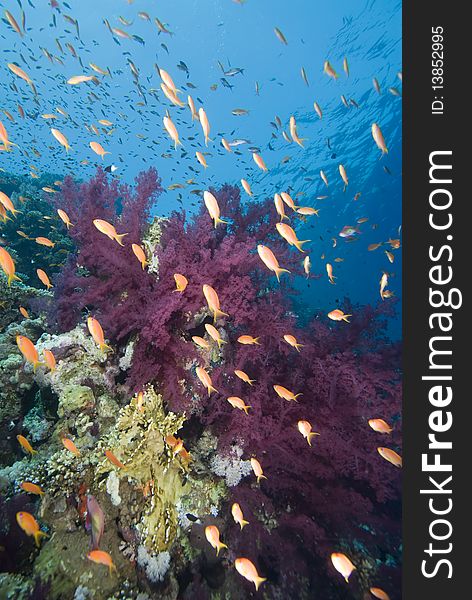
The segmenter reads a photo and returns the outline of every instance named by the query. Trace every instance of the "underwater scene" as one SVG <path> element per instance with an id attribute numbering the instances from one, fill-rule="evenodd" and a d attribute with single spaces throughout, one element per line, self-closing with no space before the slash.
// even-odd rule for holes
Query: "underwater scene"
<path id="1" fill-rule="evenodd" d="M 344 0 L 328 3 L 299 0 L 9 0 L 2 3 L 0 33 L 0 600 L 201 600 L 287 600 L 401 599 L 401 352 L 401 128 L 402 124 L 401 3 L 390 0 Z"/>

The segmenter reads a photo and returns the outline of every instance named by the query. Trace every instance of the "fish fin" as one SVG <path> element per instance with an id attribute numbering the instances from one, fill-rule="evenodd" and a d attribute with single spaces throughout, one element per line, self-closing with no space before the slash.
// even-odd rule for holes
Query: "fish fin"
<path id="1" fill-rule="evenodd" d="M 103 344 L 100 344 L 100 348 L 103 352 L 106 349 L 111 351 L 112 352 L 113 352 L 113 348 L 105 343 L 101 343 Z"/>
<path id="2" fill-rule="evenodd" d="M 349 314 L 347 315 L 343 315 L 342 320 L 343 320 L 348 323 L 350 323 L 350 320 L 349 322 L 348 317 L 350 317 L 353 315 Z"/>
<path id="3" fill-rule="evenodd" d="M 320 435 L 319 433 L 315 432 L 311 432 L 308 434 L 307 441 L 310 446 L 312 445 L 311 442 L 312 437 L 317 436 L 315 435 Z"/>
<path id="4" fill-rule="evenodd" d="M 39 549 L 40 545 L 40 541 L 39 541 L 41 537 L 49 537 L 49 535 L 44 532 L 40 530 L 39 530 L 34 533 L 34 537 L 36 545 Z"/>
<path id="5" fill-rule="evenodd" d="M 229 316 L 228 314 L 218 309 L 215 309 L 214 312 L 214 323 L 216 322 L 218 318 L 225 316 Z"/>
<path id="6" fill-rule="evenodd" d="M 212 386 L 210 385 L 208 388 L 208 394 L 210 397 L 211 393 L 211 392 L 215 392 L 218 393 L 218 390 Z"/>
<path id="7" fill-rule="evenodd" d="M 240 525 L 241 531 L 244 527 L 245 526 L 249 524 L 249 521 L 243 520 L 240 523 Z"/>
<path id="8" fill-rule="evenodd" d="M 214 227 L 216 228 L 219 223 L 224 224 L 228 224 L 228 222 L 218 217 L 217 216 L 214 220 Z"/>
<path id="9" fill-rule="evenodd" d="M 221 542 L 220 542 L 217 547 L 216 552 L 217 557 L 218 555 L 220 550 L 224 548 L 228 548 L 229 547 L 225 544 Z"/>
<path id="10" fill-rule="evenodd" d="M 21 279 L 15 274 L 8 276 L 8 285 L 10 288 L 12 280 L 16 280 L 21 282 Z"/>
<path id="11" fill-rule="evenodd" d="M 257 477 L 257 481 L 259 484 L 261 479 L 266 479 L 268 478 L 264 475 L 262 474 L 258 476 Z"/>
<path id="12" fill-rule="evenodd" d="M 122 239 L 127 235 L 129 234 L 125 233 L 123 234 L 117 234 L 116 237 L 116 241 L 122 246 L 124 246 L 123 242 L 122 244 Z"/>
<path id="13" fill-rule="evenodd" d="M 297 240 L 299 241 L 295 244 L 297 248 L 300 252 L 306 252 L 302 249 L 301 245 L 312 241 L 310 240 L 301 240 L 303 241 Z"/>
<path id="14" fill-rule="evenodd" d="M 280 274 L 286 272 L 286 273 L 290 273 L 290 271 L 289 270 L 278 267 L 275 269 L 276 277 L 277 275 L 277 279 L 280 283 Z"/>
<path id="15" fill-rule="evenodd" d="M 246 413 L 244 414 L 248 415 L 248 409 L 253 407 L 250 406 L 248 405 L 245 406 L 241 409 Z"/>
<path id="16" fill-rule="evenodd" d="M 259 577 L 257 577 L 254 582 L 256 589 L 257 592 L 259 587 L 263 582 L 264 582 L 268 579 L 267 578 Z"/>

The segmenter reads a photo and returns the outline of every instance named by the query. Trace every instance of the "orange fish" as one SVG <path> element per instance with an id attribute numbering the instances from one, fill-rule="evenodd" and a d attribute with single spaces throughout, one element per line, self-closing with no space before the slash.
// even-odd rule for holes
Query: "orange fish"
<path id="1" fill-rule="evenodd" d="M 244 411 L 247 416 L 248 414 L 248 409 L 252 407 L 248 405 L 245 405 L 244 401 L 241 398 L 237 397 L 228 397 L 227 400 L 232 407 Z"/>
<path id="2" fill-rule="evenodd" d="M 281 192 L 280 196 L 285 204 L 294 211 L 296 211 L 299 207 L 295 205 L 295 204 L 291 196 L 286 192 Z"/>
<path id="3" fill-rule="evenodd" d="M 95 141 L 93 141 L 89 143 L 91 149 L 98 155 L 103 159 L 106 154 L 110 154 L 110 152 L 109 151 L 105 151 L 101 144 Z"/>
<path id="4" fill-rule="evenodd" d="M 370 244 L 367 249 L 369 250 L 367 251 L 374 251 L 380 247 L 381 247 L 382 243 L 372 243 L 374 244 Z"/>
<path id="5" fill-rule="evenodd" d="M 213 314 L 214 320 L 214 324 L 219 317 L 230 316 L 226 313 L 220 310 L 220 303 L 218 295 L 214 288 L 207 284 L 204 284 L 202 289 L 205 298 L 209 309 Z"/>
<path id="6" fill-rule="evenodd" d="M 5 10 L 5 15 L 8 21 L 11 26 L 20 36 L 21 38 L 24 35 L 19 25 L 13 15 L 7 10 Z"/>
<path id="7" fill-rule="evenodd" d="M 20 305 L 19 310 L 23 317 L 29 319 L 30 317 L 28 311 L 23 307 L 21 306 Z"/>
<path id="8" fill-rule="evenodd" d="M 250 462 L 254 473 L 256 476 L 258 484 L 259 483 L 261 479 L 267 479 L 267 477 L 263 474 L 263 470 L 261 465 L 259 461 L 255 458 L 251 458 Z"/>
<path id="9" fill-rule="evenodd" d="M 327 273 L 330 283 L 334 285 L 335 283 L 334 281 L 335 277 L 333 274 L 332 264 L 328 263 L 327 262 L 326 267 Z"/>
<path id="10" fill-rule="evenodd" d="M 117 572 L 116 566 L 115 566 L 109 553 L 105 551 L 99 550 L 93 550 L 88 552 L 86 556 L 90 560 L 95 563 L 104 565 L 108 567 L 110 576 L 111 576 L 113 571 Z"/>
<path id="11" fill-rule="evenodd" d="M 22 212 L 18 210 L 14 207 L 13 203 L 9 197 L 5 193 L 0 191 L 0 202 L 3 207 L 8 211 L 10 211 L 14 216 L 17 214 Z"/>
<path id="12" fill-rule="evenodd" d="M 132 246 L 132 250 L 134 254 L 138 260 L 141 264 L 143 271 L 148 263 L 147 262 L 145 253 L 143 249 L 140 245 L 133 243 Z"/>
<path id="13" fill-rule="evenodd" d="M 163 120 L 164 126 L 169 135 L 174 142 L 174 146 L 176 150 L 177 146 L 178 145 L 182 145 L 182 142 L 180 141 L 178 131 L 170 117 L 164 116 Z"/>
<path id="14" fill-rule="evenodd" d="M 383 590 L 381 588 L 371 587 L 369 591 L 373 596 L 379 600 L 390 600 L 390 598 L 388 594 Z"/>
<path id="15" fill-rule="evenodd" d="M 210 344 L 203 338 L 199 336 L 192 336 L 192 339 L 196 345 L 197 344 L 200 347 L 206 349 L 210 348 Z"/>
<path id="16" fill-rule="evenodd" d="M 108 459 L 113 465 L 118 467 L 121 468 L 125 468 L 125 465 L 121 462 L 119 460 L 110 450 L 106 450 L 108 451 L 105 451 L 105 454 Z"/>
<path id="17" fill-rule="evenodd" d="M 280 217 L 280 221 L 282 222 L 284 218 L 288 220 L 290 220 L 290 219 L 285 213 L 284 203 L 282 198 L 280 194 L 276 193 L 275 195 L 274 193 L 274 204 L 277 212 Z"/>
<path id="18" fill-rule="evenodd" d="M 280 267 L 277 259 L 273 253 L 269 248 L 261 244 L 257 246 L 257 251 L 262 261 L 266 266 L 267 268 L 275 273 L 279 282 L 280 282 L 280 274 L 284 272 L 289 273 L 291 272 L 286 269 Z"/>
<path id="19" fill-rule="evenodd" d="M 92 317 L 88 317 L 87 322 L 88 329 L 94 340 L 100 348 L 102 350 L 106 349 L 113 350 L 110 346 L 105 343 L 104 334 L 103 330 L 100 324 L 96 319 Z"/>
<path id="20" fill-rule="evenodd" d="M 198 151 L 196 151 L 196 157 L 199 163 L 206 169 L 208 166 L 204 154 Z"/>
<path id="21" fill-rule="evenodd" d="M 188 284 L 188 282 L 187 278 L 183 275 L 177 273 L 175 274 L 174 275 L 174 279 L 176 284 L 176 288 L 174 291 L 182 293 L 186 288 Z"/>
<path id="22" fill-rule="evenodd" d="M 256 164 L 261 170 L 265 172 L 269 170 L 268 169 L 261 155 L 258 154 L 254 152 L 252 155 L 253 159 Z"/>
<path id="23" fill-rule="evenodd" d="M 331 320 L 336 321 L 344 321 L 348 323 L 350 323 L 351 322 L 347 318 L 353 315 L 349 314 L 345 314 L 342 310 L 338 309 L 335 309 L 328 313 L 328 316 Z"/>
<path id="24" fill-rule="evenodd" d="M 306 252 L 302 249 L 302 245 L 312 240 L 302 240 L 304 241 L 299 240 L 293 228 L 287 224 L 280 222 L 276 224 L 276 228 L 281 237 L 286 240 L 289 244 L 294 246 L 301 252 Z"/>
<path id="25" fill-rule="evenodd" d="M 393 430 L 393 429 L 385 420 L 381 419 L 370 419 L 368 422 L 369 426 L 375 431 L 379 433 L 388 434 L 390 434 Z"/>
<path id="26" fill-rule="evenodd" d="M 250 185 L 245 179 L 241 179 L 241 184 L 243 188 L 248 195 L 252 197 L 253 195 Z"/>
<path id="27" fill-rule="evenodd" d="M 208 141 L 211 141 L 209 137 L 210 129 L 210 124 L 207 116 L 205 110 L 201 106 L 198 111 L 199 119 L 204 135 L 205 141 L 205 145 L 208 146 Z"/>
<path id="28" fill-rule="evenodd" d="M 298 343 L 296 337 L 290 334 L 285 334 L 283 337 L 284 341 L 294 348 L 299 352 L 300 352 L 300 348 L 304 346 L 302 345 L 304 344 Z"/>
<path id="29" fill-rule="evenodd" d="M 243 529 L 245 525 L 249 524 L 248 520 L 244 520 L 244 516 L 241 508 L 239 504 L 237 503 L 233 503 L 231 511 L 232 513 L 233 518 L 236 523 L 240 525 L 240 529 L 242 530 Z"/>
<path id="30" fill-rule="evenodd" d="M 54 355 L 51 350 L 45 349 L 43 352 L 43 354 L 45 361 L 46 366 L 50 369 L 51 373 L 52 372 L 56 370 L 56 361 Z"/>
<path id="31" fill-rule="evenodd" d="M 402 468 L 402 457 L 393 450 L 389 448 L 383 447 L 376 448 L 380 455 L 386 460 L 398 468 Z"/>
<path id="32" fill-rule="evenodd" d="M 333 68 L 328 60 L 326 60 L 324 64 L 324 72 L 330 77 L 331 77 L 336 80 L 339 76 Z"/>
<path id="33" fill-rule="evenodd" d="M 106 221 L 99 219 L 95 219 L 93 222 L 94 226 L 102 233 L 111 239 L 117 241 L 121 246 L 125 246 L 122 242 L 123 238 L 128 234 L 126 233 L 122 234 L 118 234 L 114 226 Z"/>
<path id="34" fill-rule="evenodd" d="M 51 247 L 51 248 L 55 246 L 55 243 L 45 237 L 36 237 L 35 240 L 36 243 L 40 245 L 43 245 L 47 247 Z"/>
<path id="35" fill-rule="evenodd" d="M 229 546 L 220 541 L 220 533 L 217 527 L 213 525 L 205 527 L 205 535 L 207 540 L 212 547 L 216 549 L 216 555 L 218 556 L 220 550 Z"/>
<path id="36" fill-rule="evenodd" d="M 297 426 L 299 431 L 307 441 L 310 446 L 311 446 L 311 440 L 313 436 L 320 435 L 320 434 L 312 431 L 312 426 L 308 421 L 304 420 L 300 420 L 299 422 L 298 420 Z"/>
<path id="37" fill-rule="evenodd" d="M 348 178 L 345 167 L 341 164 L 338 167 L 340 175 L 344 183 L 344 190 L 345 190 L 349 183 Z"/>
<path id="38" fill-rule="evenodd" d="M 69 438 L 64 437 L 60 439 L 62 443 L 67 450 L 76 456 L 79 457 L 81 454 L 79 450 L 76 446 L 74 442 Z"/>
<path id="39" fill-rule="evenodd" d="M 52 285 L 50 281 L 48 276 L 45 271 L 41 269 L 37 269 L 36 272 L 38 277 L 43 284 L 49 289 L 53 286 Z"/>
<path id="40" fill-rule="evenodd" d="M 25 336 L 16 336 L 16 342 L 18 347 L 23 356 L 27 362 L 33 365 L 34 372 L 39 364 L 40 366 L 39 356 L 35 346 L 31 340 Z"/>
<path id="41" fill-rule="evenodd" d="M 29 493 L 31 493 L 37 495 L 44 495 L 45 493 L 41 488 L 39 485 L 29 482 L 23 482 L 20 484 L 20 488 Z"/>
<path id="42" fill-rule="evenodd" d="M 222 339 L 222 338 L 218 329 L 212 325 L 207 323 L 206 325 L 205 323 L 205 329 L 212 339 L 216 342 L 217 342 L 219 348 L 220 348 L 222 344 L 226 344 L 227 342 L 226 340 Z"/>
<path id="43" fill-rule="evenodd" d="M 245 345 L 261 345 L 258 340 L 260 339 L 259 337 L 255 337 L 255 338 L 249 335 L 242 335 L 238 337 L 237 341 L 242 344 Z"/>
<path id="44" fill-rule="evenodd" d="M 351 574 L 356 568 L 349 558 L 345 554 L 341 553 L 331 553 L 331 560 L 334 567 L 345 579 L 347 583 Z"/>
<path id="45" fill-rule="evenodd" d="M 57 209 L 57 212 L 61 220 L 63 221 L 67 228 L 68 229 L 73 225 L 70 221 L 69 217 L 65 211 L 61 209 Z"/>
<path id="46" fill-rule="evenodd" d="M 37 547 L 40 547 L 40 537 L 49 537 L 47 534 L 39 529 L 39 526 L 35 518 L 30 513 L 26 512 L 17 512 L 16 515 L 16 519 L 18 524 L 25 533 L 29 536 L 33 536 Z"/>
<path id="47" fill-rule="evenodd" d="M 67 153 L 70 149 L 70 147 L 67 137 L 58 130 L 54 128 L 51 128 L 51 132 L 55 139 L 65 148 Z"/>
<path id="48" fill-rule="evenodd" d="M 0 265 L 8 279 L 8 285 L 10 288 L 12 280 L 22 281 L 15 273 L 15 264 L 11 256 L 6 249 L 0 246 Z"/>
<path id="49" fill-rule="evenodd" d="M 217 392 L 216 388 L 213 387 L 211 378 L 207 371 L 203 368 L 201 367 L 197 367 L 196 370 L 197 377 L 208 391 L 208 395 L 210 396 L 212 391 L 213 392 Z"/>
<path id="50" fill-rule="evenodd" d="M 25 437 L 21 435 L 17 435 L 16 437 L 22 448 L 32 456 L 37 453 L 37 451 L 33 449 L 30 443 Z"/>
<path id="51" fill-rule="evenodd" d="M 244 382 L 249 384 L 250 385 L 251 385 L 256 381 L 249 378 L 249 377 L 244 371 L 240 370 L 234 370 L 235 375 Z"/>
<path id="52" fill-rule="evenodd" d="M 262 583 L 266 581 L 266 578 L 260 577 L 255 566 L 249 559 L 245 558 L 237 558 L 235 561 L 235 567 L 239 574 L 241 575 L 250 582 L 254 584 L 257 591 Z"/>
<path id="53" fill-rule="evenodd" d="M 204 191 L 204 202 L 209 214 L 211 218 L 214 222 L 214 227 L 217 227 L 218 223 L 227 223 L 227 221 L 222 220 L 220 217 L 220 209 L 216 197 L 212 193 L 208 191 Z"/>
<path id="54" fill-rule="evenodd" d="M 273 385 L 273 388 L 279 397 L 288 401 L 296 401 L 299 396 L 304 395 L 301 393 L 294 394 L 294 393 L 283 386 L 279 385 Z"/>

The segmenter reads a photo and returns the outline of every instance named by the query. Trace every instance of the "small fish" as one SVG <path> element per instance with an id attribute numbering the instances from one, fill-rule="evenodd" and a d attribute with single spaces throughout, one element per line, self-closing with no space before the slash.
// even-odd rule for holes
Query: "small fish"
<path id="1" fill-rule="evenodd" d="M 253 152 L 252 156 L 254 161 L 259 168 L 264 172 L 268 171 L 268 169 L 262 157 L 259 153 Z"/>
<path id="2" fill-rule="evenodd" d="M 22 38 L 24 34 L 18 23 L 12 14 L 7 10 L 5 10 L 4 13 L 6 18 L 11 26 Z"/>
<path id="3" fill-rule="evenodd" d="M 22 448 L 32 456 L 37 453 L 37 451 L 33 449 L 33 448 L 28 440 L 22 435 L 16 435 L 17 439 Z"/>
<path id="4" fill-rule="evenodd" d="M 242 530 L 243 529 L 245 525 L 249 524 L 248 520 L 244 520 L 244 516 L 241 508 L 239 504 L 237 503 L 233 503 L 231 510 L 232 515 L 235 522 L 240 525 L 240 529 Z"/>
<path id="5" fill-rule="evenodd" d="M 385 420 L 381 419 L 370 419 L 368 422 L 369 426 L 375 431 L 379 433 L 388 434 L 390 434 L 393 430 L 393 429 Z"/>
<path id="6" fill-rule="evenodd" d="M 274 390 L 280 398 L 281 398 L 288 401 L 296 401 L 299 396 L 303 395 L 304 394 L 300 393 L 295 394 L 287 388 L 283 386 L 276 384 L 272 386 Z"/>
<path id="7" fill-rule="evenodd" d="M 219 331 L 213 325 L 206 323 L 205 325 L 205 329 L 209 336 L 218 344 L 218 348 L 220 348 L 222 344 L 226 344 L 228 342 L 227 341 L 221 338 L 221 335 Z"/>
<path id="8" fill-rule="evenodd" d="M 283 337 L 284 341 L 288 344 L 294 348 L 299 352 L 300 352 L 300 347 L 301 349 L 304 345 L 298 342 L 296 338 L 296 337 L 291 334 L 285 334 Z"/>
<path id="9" fill-rule="evenodd" d="M 240 370 L 234 370 L 235 375 L 244 382 L 250 384 L 248 385 L 252 385 L 255 381 L 255 380 L 249 378 L 249 376 L 244 371 Z"/>
<path id="10" fill-rule="evenodd" d="M 375 587 L 371 587 L 369 590 L 372 595 L 379 600 L 390 600 L 389 596 L 385 591 L 380 588 Z"/>
<path id="11" fill-rule="evenodd" d="M 52 134 L 59 143 L 65 148 L 67 153 L 70 149 L 70 147 L 67 137 L 58 130 L 54 128 L 51 128 L 51 132 Z"/>
<path id="12" fill-rule="evenodd" d="M 188 280 L 185 276 L 178 273 L 174 273 L 174 278 L 176 285 L 176 289 L 172 291 L 175 291 L 181 293 L 183 293 L 185 290 L 188 284 Z"/>
<path id="13" fill-rule="evenodd" d="M 172 120 L 168 116 L 164 116 L 163 120 L 164 126 L 167 132 L 171 138 L 174 142 L 174 147 L 176 150 L 178 145 L 182 145 L 182 141 L 181 143 L 178 132 Z"/>
<path id="14" fill-rule="evenodd" d="M 43 350 L 43 354 L 45 362 L 45 364 L 49 369 L 53 373 L 56 369 L 56 361 L 54 355 L 52 351 L 48 349 L 44 349 L 46 350 Z"/>
<path id="15" fill-rule="evenodd" d="M 41 364 L 39 360 L 39 355 L 37 350 L 35 346 L 31 340 L 25 336 L 18 335 L 16 338 L 16 342 L 19 349 L 25 360 L 29 363 L 33 365 L 33 371 L 35 372 L 37 367 Z"/>
<path id="16" fill-rule="evenodd" d="M 46 493 L 41 489 L 39 485 L 29 482 L 25 481 L 20 484 L 20 488 L 29 493 L 42 496 Z"/>
<path id="17" fill-rule="evenodd" d="M 98 320 L 90 316 L 87 320 L 87 326 L 90 333 L 93 339 L 100 349 L 101 350 L 107 349 L 111 350 L 111 347 L 105 343 L 104 334 L 103 330 Z"/>
<path id="18" fill-rule="evenodd" d="M 29 319 L 30 317 L 29 313 L 28 312 L 24 307 L 20 306 L 19 308 L 19 312 L 21 313 L 24 318 Z"/>
<path id="19" fill-rule="evenodd" d="M 357 568 L 346 555 L 342 553 L 331 553 L 331 559 L 332 563 L 335 569 L 343 576 L 347 583 L 349 582 L 349 578 L 353 571 Z"/>
<path id="20" fill-rule="evenodd" d="M 63 210 L 61 209 L 57 209 L 57 211 L 58 215 L 66 226 L 68 230 L 73 225 L 70 221 L 68 214 Z"/>
<path id="21" fill-rule="evenodd" d="M 144 270 L 145 270 L 146 265 L 148 264 L 145 253 L 143 249 L 140 245 L 133 243 L 132 246 L 132 250 L 134 254 L 140 263 L 143 271 Z"/>
<path id="22" fill-rule="evenodd" d="M 71 439 L 64 437 L 60 439 L 64 447 L 70 452 L 76 456 L 79 457 L 81 454 L 79 450 Z"/>
<path id="23" fill-rule="evenodd" d="M 380 85 L 377 79 L 374 77 L 372 81 L 373 82 L 373 86 L 375 90 L 379 95 L 381 94 L 381 90 Z"/>
<path id="24" fill-rule="evenodd" d="M 280 274 L 285 272 L 290 274 L 290 271 L 286 269 L 280 267 L 277 259 L 271 250 L 267 247 L 263 245 L 259 244 L 257 247 L 257 251 L 260 258 L 267 268 L 275 273 L 278 281 L 280 282 Z"/>
<path id="25" fill-rule="evenodd" d="M 392 449 L 384 447 L 379 447 L 377 449 L 380 456 L 398 468 L 402 468 L 402 457 Z"/>
<path id="26" fill-rule="evenodd" d="M 338 168 L 339 170 L 340 175 L 344 183 L 344 192 L 349 182 L 348 179 L 348 178 L 344 165 L 340 164 Z"/>
<path id="27" fill-rule="evenodd" d="M 207 371 L 203 368 L 201 367 L 197 367 L 196 370 L 197 377 L 207 390 L 208 391 L 208 395 L 210 396 L 212 392 L 217 392 L 218 390 L 213 386 L 211 378 Z"/>
<path id="28" fill-rule="evenodd" d="M 53 247 L 55 246 L 55 243 L 45 237 L 37 237 L 36 236 L 35 241 L 37 244 L 52 248 Z"/>
<path id="29" fill-rule="evenodd" d="M 334 279 L 336 278 L 333 274 L 333 272 L 332 265 L 329 263 L 326 264 L 326 269 L 327 273 L 330 283 L 334 285 L 335 284 Z"/>
<path id="30" fill-rule="evenodd" d="M 220 301 L 217 293 L 215 289 L 208 284 L 204 284 L 202 289 L 205 298 L 209 309 L 213 314 L 215 323 L 218 318 L 225 316 L 230 316 L 226 313 L 220 310 Z"/>
<path id="31" fill-rule="evenodd" d="M 301 68 L 301 74 L 302 78 L 307 86 L 309 86 L 309 84 L 306 72 L 303 66 Z"/>
<path id="32" fill-rule="evenodd" d="M 111 576 L 113 571 L 116 573 L 117 571 L 116 567 L 113 562 L 110 554 L 105 551 L 99 550 L 93 550 L 88 552 L 86 556 L 90 560 L 95 563 L 104 565 L 108 567 L 110 576 Z"/>
<path id="33" fill-rule="evenodd" d="M 298 429 L 299 431 L 307 441 L 310 447 L 311 445 L 311 439 L 315 436 L 320 434 L 312 431 L 312 426 L 308 421 L 304 420 L 299 420 L 297 424 Z"/>
<path id="34" fill-rule="evenodd" d="M 248 335 L 240 335 L 237 340 L 240 344 L 245 345 L 260 345 L 259 341 L 257 340 L 261 339 L 259 337 L 255 337 Z"/>
<path id="35" fill-rule="evenodd" d="M 259 484 L 261 479 L 266 479 L 268 478 L 264 475 L 262 467 L 260 463 L 257 459 L 253 457 L 253 458 L 250 459 L 250 463 L 254 473 L 257 479 L 257 481 Z"/>
<path id="36" fill-rule="evenodd" d="M 310 258 L 308 255 L 304 258 L 303 265 L 304 271 L 306 275 L 307 279 L 308 278 L 310 273 L 311 267 L 311 263 Z"/>
<path id="37" fill-rule="evenodd" d="M 198 346 L 204 349 L 208 349 L 210 348 L 210 344 L 203 338 L 199 336 L 192 336 L 192 341 Z"/>
<path id="38" fill-rule="evenodd" d="M 243 188 L 248 195 L 252 197 L 253 195 L 250 185 L 245 179 L 241 179 L 241 184 Z"/>
<path id="39" fill-rule="evenodd" d="M 349 72 L 349 67 L 347 57 L 344 57 L 343 64 L 343 68 L 345 73 L 347 77 L 349 77 L 350 71 Z"/>
<path id="40" fill-rule="evenodd" d="M 207 540 L 214 549 L 216 549 L 216 555 L 218 556 L 220 550 L 224 548 L 228 548 L 227 545 L 220 541 L 220 533 L 217 527 L 213 525 L 205 527 L 205 536 Z"/>
<path id="41" fill-rule="evenodd" d="M 228 223 L 220 218 L 220 210 L 217 199 L 212 193 L 208 191 L 204 191 L 204 202 L 209 214 L 211 218 L 214 222 L 215 229 L 219 223 L 225 224 Z"/>
<path id="42" fill-rule="evenodd" d="M 245 404 L 245 402 L 239 397 L 234 396 L 232 397 L 228 397 L 227 400 L 230 405 L 234 408 L 244 411 L 247 416 L 248 414 L 248 409 L 252 407 L 250 406 Z"/>
<path id="43" fill-rule="evenodd" d="M 11 256 L 6 249 L 0 246 L 0 266 L 7 277 L 8 286 L 10 287 L 13 280 L 21 281 L 21 279 L 16 275 L 15 270 L 16 272 L 15 264 Z"/>
<path id="44" fill-rule="evenodd" d="M 286 38 L 282 32 L 279 28 L 275 27 L 274 30 L 275 33 L 280 42 L 284 44 L 285 45 L 289 44 L 288 43 Z"/>
<path id="45" fill-rule="evenodd" d="M 211 141 L 209 137 L 210 129 L 210 124 L 205 111 L 202 106 L 201 108 L 200 106 L 198 113 L 199 119 L 204 135 L 205 141 L 205 145 L 208 146 L 208 141 Z"/>
<path id="46" fill-rule="evenodd" d="M 331 320 L 336 321 L 344 321 L 348 323 L 350 323 L 351 322 L 347 319 L 353 315 L 349 314 L 345 314 L 342 310 L 338 309 L 335 309 L 328 313 L 328 316 Z"/>
<path id="47" fill-rule="evenodd" d="M 388 150 L 381 130 L 377 123 L 373 123 L 372 126 L 372 136 L 378 148 L 382 151 L 382 155 L 389 152 L 388 151 Z"/>
<path id="48" fill-rule="evenodd" d="M 43 269 L 42 269 L 37 268 L 36 271 L 38 277 L 41 282 L 49 289 L 53 287 L 47 274 Z"/>
<path id="49" fill-rule="evenodd" d="M 339 76 L 333 68 L 328 60 L 324 62 L 324 72 L 330 77 L 331 77 L 336 80 Z"/>
<path id="50" fill-rule="evenodd" d="M 91 141 L 89 144 L 90 148 L 98 155 L 103 159 L 106 154 L 110 154 L 110 152 L 109 151 L 105 151 L 101 144 L 95 141 Z"/>
<path id="51" fill-rule="evenodd" d="M 37 547 L 40 548 L 40 537 L 50 537 L 45 532 L 41 531 L 37 522 L 35 518 L 30 513 L 21 511 L 16 513 L 16 519 L 18 524 L 25 533 L 29 536 L 33 536 Z"/>
<path id="52" fill-rule="evenodd" d="M 122 242 L 123 239 L 128 233 L 120 234 L 117 233 L 115 227 L 106 221 L 99 219 L 94 219 L 93 222 L 94 226 L 102 233 L 106 235 L 109 239 L 114 240 L 121 246 L 125 246 Z"/>
<path id="53" fill-rule="evenodd" d="M 257 570 L 255 566 L 249 559 L 245 558 L 237 558 L 235 561 L 235 567 L 239 574 L 250 582 L 254 584 L 257 592 L 262 583 L 266 581 L 266 578 L 260 577 Z"/>
<path id="54" fill-rule="evenodd" d="M 115 466 L 119 468 L 125 468 L 125 465 L 109 450 L 105 450 L 105 455 L 110 462 Z"/>

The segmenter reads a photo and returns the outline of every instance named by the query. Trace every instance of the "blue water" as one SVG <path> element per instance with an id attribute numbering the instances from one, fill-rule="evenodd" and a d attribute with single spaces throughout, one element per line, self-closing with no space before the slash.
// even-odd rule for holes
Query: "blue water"
<path id="1" fill-rule="evenodd" d="M 401 251 L 394 251 L 396 261 L 391 266 L 384 252 L 388 245 L 368 253 L 367 245 L 397 237 L 401 219 L 401 98 L 388 93 L 389 86 L 401 90 L 401 3 L 388 0 L 323 3 L 308 1 L 248 0 L 242 4 L 230 0 L 131 2 L 113 0 L 60 2 L 61 12 L 38 0 L 22 0 L 27 12 L 26 33 L 23 39 L 5 23 L 0 27 L 2 108 L 14 115 L 15 123 L 0 115 L 19 151 L 0 154 L 0 166 L 7 171 L 28 175 L 33 164 L 38 172 L 71 173 L 84 180 L 93 174 L 97 164 L 118 166 L 115 175 L 130 183 L 141 169 L 156 165 L 165 188 L 177 183 L 186 185 L 184 189 L 168 190 L 159 200 L 154 213 L 164 215 L 179 207 L 194 212 L 202 200 L 190 190 L 202 190 L 228 182 L 239 185 L 242 176 L 250 182 L 256 200 L 290 188 L 293 197 L 302 192 L 300 204 L 320 208 L 319 218 L 311 216 L 299 231 L 299 238 L 313 240 L 308 247 L 314 273 L 324 276 L 318 281 L 298 282 L 303 301 L 314 309 L 329 310 L 344 296 L 361 305 L 379 301 L 379 279 L 385 270 L 391 275 L 389 288 L 401 297 Z M 189 109 L 172 106 L 162 94 L 155 64 L 171 73 L 184 101 L 190 92 L 198 109 L 201 101 L 210 120 L 212 144 L 205 148 L 200 124 L 191 121 Z M 287 134 L 290 115 L 296 116 L 299 136 L 306 139 L 305 149 L 286 141 L 272 124 L 278 115 Z M 102 85 L 90 83 L 73 86 L 65 84 L 70 76 L 92 73 L 89 62 L 111 71 L 112 77 L 98 75 Z M 169 109 L 184 146 L 175 151 L 161 121 Z M 38 89 L 38 105 L 28 84 L 9 72 L 6 62 L 15 62 L 29 74 Z M 358 218 L 367 218 L 355 243 L 348 243 L 337 235 L 344 225 L 355 225 Z M 382 158 L 370 132 L 372 122 L 380 124 L 390 153 Z M 115 126 L 114 134 L 97 136 L 86 129 L 100 119 L 109 119 Z M 67 136 L 72 149 L 67 155 L 49 133 L 53 125 Z M 255 166 L 248 147 L 259 147 L 269 170 L 265 175 Z M 241 153 L 227 153 L 219 143 L 222 134 L 227 140 L 244 139 L 251 142 L 232 149 Z M 144 42 L 113 37 L 104 22 L 140 37 Z M 226 68 L 243 68 L 245 73 L 225 77 L 233 89 L 222 86 L 219 62 Z M 110 153 L 102 162 L 88 146 L 92 139 L 98 140 Z M 332 262 L 338 285 L 328 285 L 324 262 Z M 48 122 L 39 115 L 56 112 L 58 106 L 70 115 Z M 345 192 L 337 169 L 340 162 L 346 167 L 350 184 Z M 327 58 L 340 76 L 336 82 L 322 72 Z M 195 150 L 207 152 L 208 169 L 204 170 L 195 159 Z M 20 0 L 4 4 L 20 20 Z M 393 320 L 389 332 L 394 339 L 400 336 L 399 318 Z M 129 65 L 129 59 L 138 67 L 141 96 Z M 153 16 L 165 24 L 172 34 L 159 33 Z M 78 20 L 80 39 L 74 26 L 63 17 L 64 13 Z M 286 46 L 275 36 L 274 27 L 278 27 L 288 40 Z M 341 94 L 359 104 L 346 109 L 341 100 Z M 320 121 L 312 106 L 315 99 L 324 110 Z M 63 62 L 49 61 L 40 49 L 44 48 Z M 350 76 L 346 76 L 341 65 L 344 57 L 349 60 Z M 232 111 L 240 107 L 250 112 L 244 116 L 233 116 Z M 330 181 L 327 189 L 319 177 L 322 168 Z M 150 23 L 137 16 L 138 11 L 147 11 L 151 18 Z M 381 95 L 372 88 L 373 76 L 380 82 Z M 17 103 L 26 110 L 27 119 L 18 117 Z M 189 75 L 176 67 L 180 60 L 188 66 Z M 70 42 L 84 65 L 65 46 Z M 307 74 L 309 85 L 301 77 L 302 66 Z M 316 200 L 317 196 L 328 194 L 328 199 Z M 31 154 L 33 146 L 42 156 Z M 9 87 L 14 81 L 18 94 Z M 124 26 L 119 17 L 132 24 Z M 187 89 L 188 81 L 197 89 Z"/>

